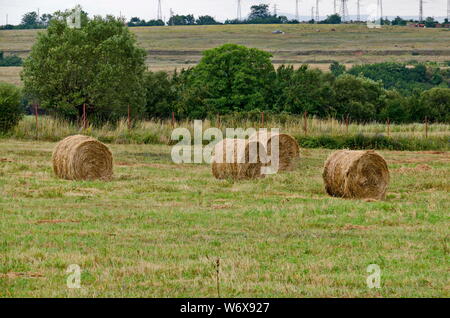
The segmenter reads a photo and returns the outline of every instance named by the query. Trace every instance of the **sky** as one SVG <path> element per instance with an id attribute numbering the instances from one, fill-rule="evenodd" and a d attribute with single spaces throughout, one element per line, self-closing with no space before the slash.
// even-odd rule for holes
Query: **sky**
<path id="1" fill-rule="evenodd" d="M 88 12 L 90 16 L 111 14 L 117 16 L 121 14 L 128 19 L 135 16 L 147 20 L 156 18 L 158 0 L 78 0 L 74 1 L 68 0 L 42 0 L 38 1 L 26 0 L 0 0 L 0 25 L 6 24 L 6 15 L 8 15 L 8 24 L 19 24 L 23 14 L 30 11 L 37 11 L 41 13 L 51 13 L 58 10 L 65 10 L 79 4 Z M 161 0 L 164 18 L 169 19 L 171 8 L 175 14 L 193 14 L 197 17 L 199 15 L 211 15 L 221 22 L 228 18 L 235 19 L 237 14 L 237 0 Z M 419 6 L 419 0 L 383 0 L 384 16 L 418 16 Z M 263 3 L 269 4 L 272 11 L 276 3 L 278 14 L 288 14 L 295 15 L 295 0 L 241 0 L 242 6 L 242 15 L 245 16 L 249 13 L 251 5 Z M 447 17 L 447 0 L 424 0 L 424 16 Z M 311 16 L 311 8 L 315 6 L 316 0 L 300 0 L 300 16 Z M 333 0 L 319 0 L 320 17 L 333 13 Z M 371 4 L 376 3 L 377 0 L 361 0 L 361 14 L 363 15 L 367 12 L 366 8 Z M 356 15 L 356 6 L 357 0 L 348 0 L 348 7 L 350 15 Z"/>

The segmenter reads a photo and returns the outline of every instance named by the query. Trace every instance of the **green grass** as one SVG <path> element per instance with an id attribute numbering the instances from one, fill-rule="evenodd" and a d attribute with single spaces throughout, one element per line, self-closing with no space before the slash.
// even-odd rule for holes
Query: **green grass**
<path id="1" fill-rule="evenodd" d="M 208 165 L 174 165 L 170 159 L 171 147 L 164 145 L 110 145 L 115 158 L 115 178 L 110 182 L 75 182 L 56 179 L 52 172 L 50 155 L 55 143 L 1 139 L 0 145 L 0 297 L 216 297 L 215 261 L 220 258 L 220 288 L 222 297 L 449 297 L 448 273 L 449 233 L 448 227 L 450 158 L 448 152 L 381 152 L 387 160 L 391 171 L 391 182 L 386 201 L 375 202 L 330 198 L 324 192 L 321 177 L 323 163 L 331 150 L 303 150 L 298 167 L 291 173 L 278 174 L 260 180 L 236 182 L 214 180 Z M 79 264 L 83 270 L 80 290 L 66 288 L 66 269 L 71 264 Z M 381 289 L 368 289 L 366 284 L 368 264 L 377 264 L 382 268 Z"/>
<path id="2" fill-rule="evenodd" d="M 283 132 L 288 133 L 295 137 L 303 148 L 321 148 L 338 149 L 342 148 L 359 149 L 419 150 L 449 150 L 450 124 L 434 124 L 428 125 L 428 139 L 425 134 L 426 125 L 417 123 L 411 124 L 391 124 L 389 128 L 389 136 L 386 123 L 372 123 L 366 124 L 350 123 L 347 129 L 345 123 L 332 119 L 323 120 L 312 118 L 307 118 L 307 136 L 304 131 L 304 119 L 300 116 L 266 116 L 264 128 L 278 128 Z M 81 133 L 92 136 L 104 142 L 123 144 L 172 144 L 171 135 L 173 128 L 171 121 L 137 121 L 132 128 L 128 129 L 127 121 L 123 120 L 114 127 L 108 124 L 98 128 L 91 126 L 84 130 L 78 125 L 54 119 L 48 116 L 39 116 L 38 135 L 36 135 L 36 119 L 32 116 L 25 116 L 11 132 L 4 134 L 2 138 L 9 137 L 26 140 L 58 141 L 70 135 Z M 226 127 L 258 128 L 262 126 L 259 118 L 248 119 L 236 118 L 231 118 L 222 117 L 219 122 L 218 118 L 203 121 L 203 129 L 205 130 L 211 127 L 221 127 L 224 136 Z M 176 127 L 184 127 L 189 129 L 193 135 L 193 121 L 185 120 L 176 122 Z"/>

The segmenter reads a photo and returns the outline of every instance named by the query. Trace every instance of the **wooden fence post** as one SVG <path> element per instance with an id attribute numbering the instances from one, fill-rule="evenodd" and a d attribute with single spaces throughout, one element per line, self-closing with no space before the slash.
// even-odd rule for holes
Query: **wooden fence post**
<path id="1" fill-rule="evenodd" d="M 425 120 L 425 138 L 428 138 L 428 119 L 426 115 Z"/>
<path id="2" fill-rule="evenodd" d="M 175 125 L 175 114 L 176 113 L 172 112 L 172 127 L 176 126 Z"/>
<path id="3" fill-rule="evenodd" d="M 217 114 L 217 125 L 219 129 L 221 126 L 221 118 L 220 114 Z"/>
<path id="4" fill-rule="evenodd" d="M 304 115 L 304 132 L 306 136 L 308 132 L 307 121 L 307 114 L 308 114 L 305 110 Z"/>
<path id="5" fill-rule="evenodd" d="M 39 129 L 38 122 L 38 104 L 34 104 L 35 115 L 36 123 L 36 139 L 38 139 L 38 127 Z"/>
<path id="6" fill-rule="evenodd" d="M 83 106 L 83 110 L 82 121 L 83 129 L 84 131 L 87 127 L 87 118 L 86 109 L 86 105 L 84 102 Z"/>
<path id="7" fill-rule="evenodd" d="M 348 113 L 345 119 L 346 130 L 346 134 L 348 135 L 349 123 L 349 115 Z"/>
<path id="8" fill-rule="evenodd" d="M 127 122 L 128 130 L 132 129 L 131 128 L 131 115 L 130 110 L 130 106 L 128 103 L 128 113 Z"/>
<path id="9" fill-rule="evenodd" d="M 262 127 L 264 127 L 264 118 L 265 120 L 264 116 L 264 112 L 262 112 L 261 115 L 261 119 Z"/>
<path id="10" fill-rule="evenodd" d="M 387 134 L 389 138 L 390 136 L 390 118 L 387 118 Z"/>

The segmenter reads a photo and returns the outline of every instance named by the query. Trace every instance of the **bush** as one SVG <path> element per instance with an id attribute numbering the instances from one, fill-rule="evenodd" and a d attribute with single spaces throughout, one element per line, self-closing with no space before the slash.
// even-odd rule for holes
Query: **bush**
<path id="1" fill-rule="evenodd" d="M 305 148 L 347 149 L 358 150 L 370 150 L 368 149 L 385 150 L 413 151 L 434 150 L 448 150 L 448 137 L 435 137 L 426 139 L 420 138 L 391 138 L 383 135 L 367 136 L 361 134 L 354 136 L 299 136 L 297 137 L 300 147 Z"/>
<path id="2" fill-rule="evenodd" d="M 15 55 L 5 56 L 3 51 L 0 51 L 0 67 L 15 66 L 21 66 L 23 62 L 21 58 Z"/>
<path id="3" fill-rule="evenodd" d="M 20 89 L 12 85 L 4 83 L 0 83 L 0 132 L 5 133 L 17 125 L 19 121 L 22 117 L 24 113 L 24 111 L 21 105 L 21 94 Z"/>

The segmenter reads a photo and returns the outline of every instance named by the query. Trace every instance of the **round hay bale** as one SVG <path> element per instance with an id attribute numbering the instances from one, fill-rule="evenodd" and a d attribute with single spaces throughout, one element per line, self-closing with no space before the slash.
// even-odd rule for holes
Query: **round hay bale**
<path id="1" fill-rule="evenodd" d="M 262 164 L 259 158 L 259 150 L 262 146 L 260 143 L 242 139 L 232 139 L 228 138 L 221 141 L 215 145 L 212 158 L 212 172 L 215 178 L 220 179 L 229 179 L 229 178 L 237 180 L 260 178 L 265 176 L 261 173 Z M 256 149 L 256 154 L 251 157 L 250 153 L 251 149 Z M 227 153 L 230 160 L 227 161 Z"/>
<path id="2" fill-rule="evenodd" d="M 324 181 L 326 190 L 329 195 L 337 197 L 350 198 L 373 199 L 379 200 L 384 198 L 390 177 L 387 164 L 383 157 L 374 151 L 357 151 L 341 150 L 330 155 L 325 164 L 323 174 Z"/>
<path id="3" fill-rule="evenodd" d="M 267 155 L 270 156 L 272 151 L 272 141 L 275 137 L 279 137 L 279 171 L 290 171 L 294 170 L 299 158 L 300 154 L 300 150 L 297 142 L 293 136 L 284 133 L 278 134 L 269 132 L 265 133 L 260 131 L 248 138 L 252 141 L 258 141 L 264 146 L 267 151 Z M 271 164 L 270 162 L 264 165 L 270 166 Z"/>
<path id="4" fill-rule="evenodd" d="M 93 138 L 81 135 L 74 135 L 66 138 L 58 143 L 53 152 L 53 168 L 56 175 L 61 178 L 69 180 L 111 180 L 113 173 L 113 158 L 111 153 L 107 146 Z"/>

